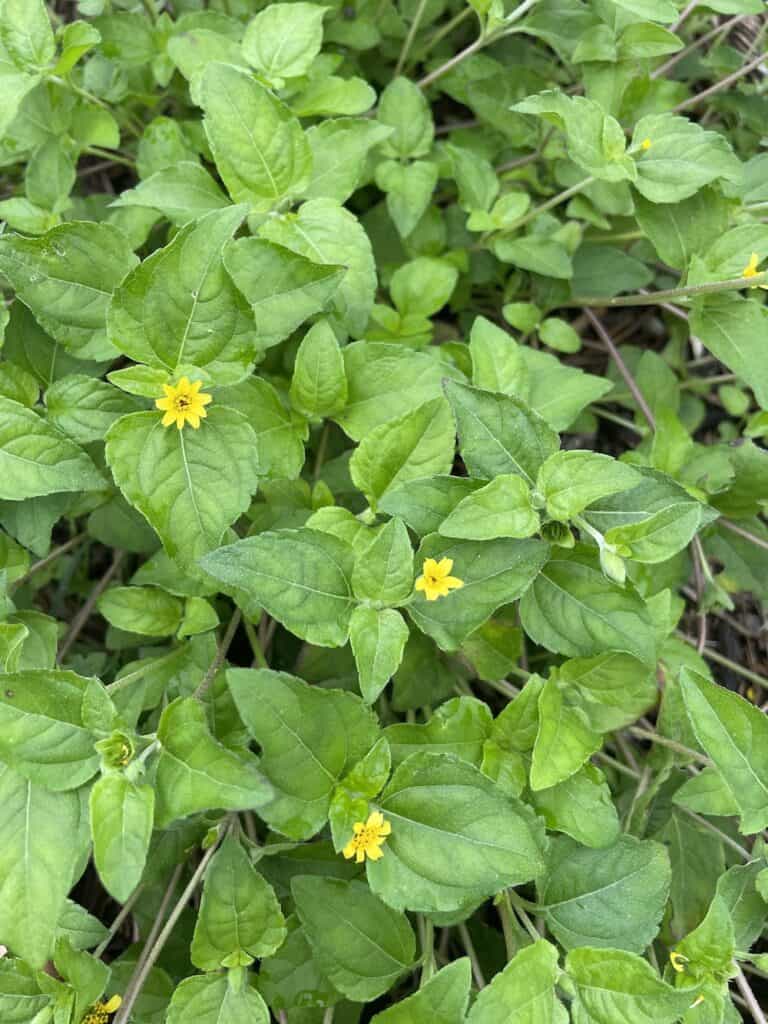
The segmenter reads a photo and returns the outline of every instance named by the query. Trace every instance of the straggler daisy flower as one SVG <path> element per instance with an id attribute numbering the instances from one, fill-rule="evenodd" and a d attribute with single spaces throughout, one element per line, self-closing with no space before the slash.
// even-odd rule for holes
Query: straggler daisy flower
<path id="1" fill-rule="evenodd" d="M 188 421 L 194 430 L 199 428 L 201 420 L 207 416 L 206 407 L 212 400 L 211 395 L 199 392 L 203 385 L 202 380 L 191 383 L 186 376 L 180 379 L 176 385 L 164 384 L 165 397 L 157 399 L 155 403 L 157 408 L 165 412 L 161 424 L 166 427 L 174 423 L 180 431 Z"/>
<path id="2" fill-rule="evenodd" d="M 641 148 L 643 151 L 647 151 L 652 147 L 652 143 L 650 138 L 645 138 L 641 144 Z"/>
<path id="3" fill-rule="evenodd" d="M 685 966 L 690 960 L 682 954 L 676 951 L 672 951 L 669 955 L 669 959 L 672 967 L 678 973 L 684 972 Z"/>
<path id="4" fill-rule="evenodd" d="M 753 252 L 750 257 L 749 261 L 742 272 L 742 277 L 746 278 L 750 278 L 762 275 L 765 271 L 760 271 L 758 267 L 760 260 L 759 255 Z M 768 290 L 768 286 L 764 285 L 760 285 L 761 288 Z M 758 287 L 756 284 L 750 287 Z"/>
<path id="5" fill-rule="evenodd" d="M 369 816 L 366 822 L 356 822 L 353 826 L 353 837 L 343 849 L 343 855 L 345 859 L 355 858 L 357 864 L 365 861 L 366 857 L 374 861 L 380 859 L 383 855 L 381 847 L 386 838 L 391 832 L 391 825 L 379 811 L 374 811 Z"/>
<path id="6" fill-rule="evenodd" d="M 114 995 L 106 1002 L 99 1001 L 92 1005 L 85 1015 L 82 1020 L 82 1024 L 108 1024 L 110 1015 L 116 1012 L 122 1004 L 122 998 L 118 995 Z"/>
<path id="7" fill-rule="evenodd" d="M 452 589 L 458 589 L 464 586 L 463 580 L 450 575 L 453 565 L 453 559 L 444 557 L 439 562 L 431 558 L 425 559 L 421 576 L 416 580 L 415 587 L 417 591 L 422 591 L 428 601 L 434 601 L 441 597 L 447 596 Z"/>

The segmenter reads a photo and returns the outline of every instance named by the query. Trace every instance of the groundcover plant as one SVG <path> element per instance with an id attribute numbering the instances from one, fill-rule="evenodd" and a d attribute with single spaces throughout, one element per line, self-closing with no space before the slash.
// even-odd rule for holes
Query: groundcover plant
<path id="1" fill-rule="evenodd" d="M 762 0 L 471 0 L 338 0 L 263 4 L 256 0 L 0 0 L 0 283 L 0 565 L 0 1023 L 5 1024 L 730 1024 L 765 1024 L 768 1000 L 768 746 L 765 602 L 768 597 L 768 319 L 768 60 Z"/>

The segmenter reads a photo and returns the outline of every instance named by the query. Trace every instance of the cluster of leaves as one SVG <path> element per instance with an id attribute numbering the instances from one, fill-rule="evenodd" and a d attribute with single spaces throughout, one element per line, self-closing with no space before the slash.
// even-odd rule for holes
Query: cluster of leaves
<path id="1" fill-rule="evenodd" d="M 0 943 L 0 1020 L 12 1024 L 129 1024 L 356 1024 L 676 1024 L 736 1024 L 743 1011 L 760 1023 L 768 902 L 768 723 L 761 707 L 761 602 L 768 600 L 767 318 L 761 265 L 768 255 L 762 0 L 711 0 L 682 9 L 668 0 L 370 0 L 257 4 L 252 0 L 0 0 L 1 315 L 0 404 Z M 165 427 L 156 401 L 191 382 L 211 398 L 198 420 Z M 373 811 L 391 826 L 378 859 L 345 860 L 343 849 Z M 462 586 L 439 598 L 413 585 L 427 560 L 449 559 Z M 746 57 L 734 23 L 753 32 Z"/>

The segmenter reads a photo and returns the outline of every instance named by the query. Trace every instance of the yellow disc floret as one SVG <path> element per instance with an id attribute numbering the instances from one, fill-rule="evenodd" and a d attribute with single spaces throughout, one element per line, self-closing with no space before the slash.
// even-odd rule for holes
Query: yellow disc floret
<path id="1" fill-rule="evenodd" d="M 157 399 L 155 403 L 157 408 L 165 412 L 161 424 L 166 427 L 175 424 L 180 431 L 188 421 L 194 430 L 199 428 L 201 420 L 207 416 L 205 407 L 213 400 L 209 394 L 201 392 L 202 380 L 191 383 L 187 377 L 182 377 L 176 385 L 167 384 L 163 386 L 165 397 Z"/>
<path id="2" fill-rule="evenodd" d="M 432 601 L 448 595 L 451 590 L 461 588 L 464 584 L 462 580 L 450 575 L 453 565 L 453 559 L 445 557 L 438 561 L 429 557 L 424 561 L 422 575 L 417 579 L 415 584 L 416 590 L 424 592 L 427 600 Z"/>
<path id="3" fill-rule="evenodd" d="M 375 862 L 383 856 L 382 845 L 391 832 L 391 826 L 380 811 L 374 811 L 369 816 L 366 822 L 356 822 L 353 826 L 353 837 L 343 849 L 343 856 L 347 859 L 355 858 L 357 863 L 363 863 L 367 857 Z"/>

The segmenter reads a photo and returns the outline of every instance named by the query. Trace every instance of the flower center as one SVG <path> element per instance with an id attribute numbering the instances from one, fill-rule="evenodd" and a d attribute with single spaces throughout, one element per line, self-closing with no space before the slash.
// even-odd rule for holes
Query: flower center
<path id="1" fill-rule="evenodd" d="M 355 839 L 356 848 L 365 848 L 376 841 L 377 837 L 376 830 L 372 828 L 364 828 Z"/>
<path id="2" fill-rule="evenodd" d="M 182 411 L 188 408 L 191 404 L 189 396 L 185 395 L 178 395 L 175 399 L 174 405 L 178 411 Z"/>

